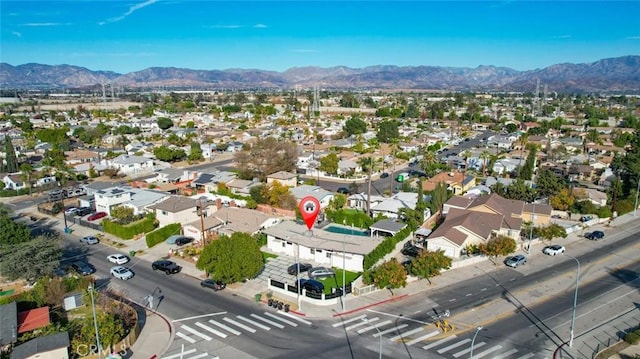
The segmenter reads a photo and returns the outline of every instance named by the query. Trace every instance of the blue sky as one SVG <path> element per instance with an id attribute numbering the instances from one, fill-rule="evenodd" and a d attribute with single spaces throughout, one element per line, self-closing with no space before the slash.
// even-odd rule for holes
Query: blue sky
<path id="1" fill-rule="evenodd" d="M 140 0 L 64 1 L 0 0 L 0 61 L 15 65 L 34 63 L 54 65 L 66 64 L 122 73 L 138 71 L 151 67 L 175 67 L 208 70 L 235 68 L 246 68 L 281 71 L 294 67 L 313 66 L 329 67 L 342 65 L 356 68 L 376 65 L 476 67 L 480 65 L 504 66 L 519 70 L 530 70 L 560 63 L 586 63 L 605 58 L 640 54 L 640 1 L 445 1 L 242 1 Z"/>

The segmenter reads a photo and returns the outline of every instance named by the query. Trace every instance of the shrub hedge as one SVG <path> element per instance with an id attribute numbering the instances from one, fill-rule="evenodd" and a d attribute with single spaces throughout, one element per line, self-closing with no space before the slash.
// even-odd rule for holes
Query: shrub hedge
<path id="1" fill-rule="evenodd" d="M 143 233 L 147 233 L 153 231 L 157 226 L 154 215 L 150 215 L 145 218 L 139 221 L 126 225 L 122 225 L 109 220 L 104 220 L 102 224 L 104 231 L 111 234 L 123 239 L 130 239 L 139 234 Z"/>
<path id="2" fill-rule="evenodd" d="M 627 333 L 624 338 L 624 341 L 632 345 L 635 345 L 639 343 L 640 341 L 640 329 L 635 330 L 635 331 Z"/>
<path id="3" fill-rule="evenodd" d="M 169 236 L 174 235 L 180 234 L 181 224 L 179 223 L 174 223 L 158 229 L 146 235 L 146 243 L 148 248 L 150 248 L 157 244 L 162 242 L 168 238 Z"/>
<path id="4" fill-rule="evenodd" d="M 397 244 L 398 243 L 406 238 L 411 232 L 410 228 L 406 227 L 395 235 L 391 237 L 386 237 L 374 250 L 367 254 L 364 258 L 364 269 L 368 270 L 373 267 L 376 263 L 386 255 L 392 252 Z"/>

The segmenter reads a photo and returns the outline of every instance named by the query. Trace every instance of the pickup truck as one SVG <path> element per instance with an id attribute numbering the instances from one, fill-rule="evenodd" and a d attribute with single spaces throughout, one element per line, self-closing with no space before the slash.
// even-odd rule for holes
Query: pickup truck
<path id="1" fill-rule="evenodd" d="M 409 178 L 410 176 L 411 175 L 407 172 L 402 172 L 397 175 L 396 180 L 398 182 L 403 182 Z"/>

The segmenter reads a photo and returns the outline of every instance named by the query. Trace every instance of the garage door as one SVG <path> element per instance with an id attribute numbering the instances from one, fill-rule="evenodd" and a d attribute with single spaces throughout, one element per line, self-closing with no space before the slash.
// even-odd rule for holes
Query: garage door
<path id="1" fill-rule="evenodd" d="M 446 255 L 453 258 L 456 258 L 456 250 L 455 248 L 451 246 L 447 246 L 429 243 L 428 248 L 430 250 L 434 251 L 443 250 L 445 254 Z"/>

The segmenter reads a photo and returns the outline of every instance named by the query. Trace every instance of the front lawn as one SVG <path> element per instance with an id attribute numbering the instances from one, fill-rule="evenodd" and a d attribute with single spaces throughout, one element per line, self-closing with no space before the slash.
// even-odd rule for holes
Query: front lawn
<path id="1" fill-rule="evenodd" d="M 265 252 L 261 252 L 263 257 L 263 260 L 266 262 L 268 258 L 277 258 L 278 256 L 274 254 Z"/>
<path id="2" fill-rule="evenodd" d="M 317 279 L 319 281 L 323 283 L 325 287 L 325 294 L 330 294 L 333 288 L 343 288 L 343 269 L 333 268 L 335 273 L 335 277 L 328 277 Z M 347 284 L 352 282 L 359 277 L 361 273 L 348 271 L 344 271 L 345 281 Z"/>

